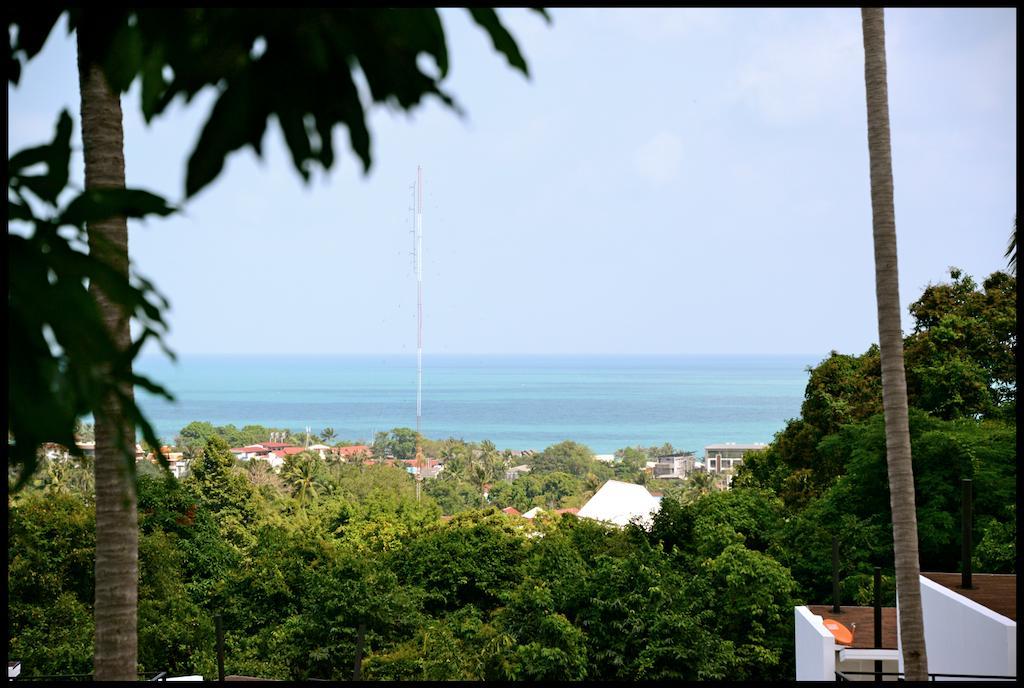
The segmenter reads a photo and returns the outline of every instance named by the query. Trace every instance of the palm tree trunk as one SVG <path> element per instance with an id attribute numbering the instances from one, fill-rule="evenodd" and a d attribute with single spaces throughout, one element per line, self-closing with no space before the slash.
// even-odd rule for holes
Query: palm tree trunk
<path id="1" fill-rule="evenodd" d="M 917 524 L 901 324 L 887 89 L 887 79 L 883 9 L 865 7 L 862 11 L 870 170 L 877 301 L 888 473 L 892 516 L 896 579 L 900 619 L 900 632 L 906 680 L 925 682 L 928 678 L 920 592 Z"/>
<path id="2" fill-rule="evenodd" d="M 134 480 L 130 469 L 135 443 L 133 424 L 126 420 L 120 400 L 109 393 L 95 410 L 96 555 L 95 568 L 95 640 L 94 679 L 98 681 L 137 680 L 137 624 L 138 528 Z M 102 72 L 91 58 L 89 22 L 83 21 L 78 28 L 78 56 L 86 188 L 125 188 L 122 118 L 119 96 L 112 93 Z M 88 226 L 89 252 L 101 256 L 122 273 L 128 275 L 127 223 L 125 217 L 114 217 Z M 93 284 L 89 292 L 96 299 L 105 323 L 119 349 L 126 350 L 131 344 L 129 317 Z M 127 384 L 122 391 L 129 396 L 134 392 Z"/>

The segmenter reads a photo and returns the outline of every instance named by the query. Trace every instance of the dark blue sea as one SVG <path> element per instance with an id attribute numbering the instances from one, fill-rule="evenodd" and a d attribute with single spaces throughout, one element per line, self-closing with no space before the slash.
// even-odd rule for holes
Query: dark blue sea
<path id="1" fill-rule="evenodd" d="M 724 442 L 769 442 L 789 418 L 797 417 L 808 377 L 807 367 L 825 358 L 821 355 L 727 356 L 722 355 L 566 356 L 424 355 L 422 432 L 431 439 L 453 437 L 473 441 L 489 439 L 501 449 L 541 449 L 566 439 L 584 443 L 596 453 L 611 453 L 626 446 L 671 444 L 701 454 L 705 445 Z M 177 398 L 173 404 L 139 391 L 139 401 L 162 438 L 170 442 L 182 427 L 194 419 L 240 426 L 251 423 L 293 429 L 333 427 L 340 439 L 372 441 L 374 433 L 400 426 L 416 427 L 416 359 L 408 355 L 287 356 L 183 355 L 175 363 L 156 355 L 143 357 L 135 369 L 167 387 Z"/>

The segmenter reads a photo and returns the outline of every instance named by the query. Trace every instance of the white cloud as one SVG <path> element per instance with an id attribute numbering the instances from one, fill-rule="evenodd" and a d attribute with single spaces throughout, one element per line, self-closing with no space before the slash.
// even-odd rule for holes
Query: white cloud
<path id="1" fill-rule="evenodd" d="M 637 149 L 633 158 L 634 169 L 642 176 L 658 185 L 664 184 L 675 178 L 681 166 L 682 161 L 683 143 L 679 136 L 669 131 L 661 131 Z"/>
<path id="2" fill-rule="evenodd" d="M 602 26 L 613 27 L 624 32 L 633 38 L 643 41 L 675 41 L 701 33 L 721 30 L 727 22 L 732 10 L 713 8 L 634 8 L 593 8 L 586 10 L 590 19 L 599 21 Z"/>
<path id="3" fill-rule="evenodd" d="M 810 21 L 778 21 L 766 22 L 740 68 L 735 87 L 735 98 L 753 108 L 769 123 L 784 125 L 802 124 L 828 114 L 850 111 L 850 103 L 863 97 L 863 55 L 860 18 L 854 10 L 807 17 Z"/>

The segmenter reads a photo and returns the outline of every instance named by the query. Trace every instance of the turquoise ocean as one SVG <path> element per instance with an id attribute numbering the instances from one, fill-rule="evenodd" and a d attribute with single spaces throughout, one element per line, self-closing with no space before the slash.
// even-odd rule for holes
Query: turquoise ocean
<path id="1" fill-rule="evenodd" d="M 649 355 L 645 356 L 577 355 L 423 355 L 422 432 L 431 439 L 454 437 L 470 441 L 491 440 L 501 449 L 540 449 L 567 439 L 587 444 L 595 453 L 611 453 L 626 446 L 671 444 L 702 456 L 704 445 L 726 442 L 770 442 L 788 419 L 797 417 L 808 377 L 807 367 L 823 360 L 823 355 Z M 252 355 L 181 355 L 175 363 L 164 356 L 142 356 L 135 369 L 166 387 L 176 398 L 174 404 L 140 391 L 137 398 L 162 439 L 171 442 L 183 426 L 194 420 L 239 426 L 254 424 L 300 430 L 308 426 L 315 432 L 333 426 L 339 439 L 372 441 L 374 433 L 401 426 L 416 427 L 416 360 L 414 355 L 275 356 Z"/>

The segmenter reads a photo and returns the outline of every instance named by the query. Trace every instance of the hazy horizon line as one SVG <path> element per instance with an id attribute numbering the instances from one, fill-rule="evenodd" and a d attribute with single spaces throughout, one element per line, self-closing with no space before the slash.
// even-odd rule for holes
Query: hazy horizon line
<path id="1" fill-rule="evenodd" d="M 828 352 L 709 352 L 569 352 L 437 352 L 423 351 L 424 356 L 431 356 L 522 357 L 569 357 L 573 356 L 602 357 L 655 357 L 678 356 L 712 356 L 729 357 L 752 356 L 827 356 Z M 354 352 L 273 352 L 175 351 L 175 356 L 225 357 L 229 356 L 248 357 L 323 357 L 340 356 L 363 357 L 386 356 L 401 356 L 416 357 L 416 351 Z M 139 358 L 169 358 L 163 352 L 154 351 L 140 353 Z"/>

